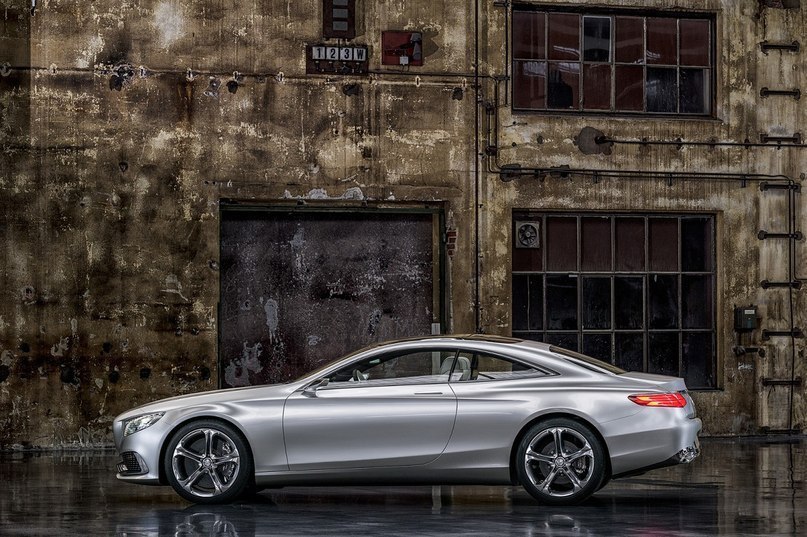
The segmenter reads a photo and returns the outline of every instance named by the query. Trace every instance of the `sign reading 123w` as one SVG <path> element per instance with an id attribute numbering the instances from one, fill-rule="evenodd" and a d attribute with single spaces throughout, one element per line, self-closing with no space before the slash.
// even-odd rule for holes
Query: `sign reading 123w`
<path id="1" fill-rule="evenodd" d="M 316 45 L 307 45 L 306 70 L 307 74 L 333 74 L 354 75 L 367 74 L 368 66 L 368 47 L 355 45 L 347 46 Z"/>

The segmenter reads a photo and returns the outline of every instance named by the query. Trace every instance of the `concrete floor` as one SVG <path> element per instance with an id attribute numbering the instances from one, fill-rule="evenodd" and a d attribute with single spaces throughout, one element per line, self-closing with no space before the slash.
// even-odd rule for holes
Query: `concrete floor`
<path id="1" fill-rule="evenodd" d="M 564 508 L 538 506 L 522 489 L 511 487 L 389 487 L 291 488 L 262 492 L 254 501 L 237 505 L 209 507 L 188 505 L 168 488 L 136 486 L 117 482 L 114 477 L 115 454 L 111 452 L 0 453 L 0 535 L 89 535 L 154 536 L 158 535 L 277 536 L 294 535 L 317 536 L 346 535 L 434 536 L 633 535 L 642 536 L 707 535 L 807 535 L 807 440 L 785 441 L 707 439 L 703 443 L 703 455 L 691 465 L 653 471 L 640 477 L 612 482 L 584 505 Z"/>

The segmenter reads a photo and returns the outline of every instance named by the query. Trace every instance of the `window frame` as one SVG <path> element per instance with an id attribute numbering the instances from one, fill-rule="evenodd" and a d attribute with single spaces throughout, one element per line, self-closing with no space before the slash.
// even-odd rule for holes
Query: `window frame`
<path id="1" fill-rule="evenodd" d="M 424 385 L 447 384 L 457 361 L 458 351 L 455 347 L 440 348 L 429 347 L 417 349 L 386 351 L 371 355 L 345 365 L 329 373 L 325 378 L 329 379 L 328 385 L 322 387 L 323 390 L 350 388 L 375 387 L 414 385 Z M 378 359 L 380 364 L 409 354 L 438 353 L 447 355 L 443 359 L 452 358 L 451 369 L 444 375 L 428 375 L 424 377 L 434 377 L 434 380 L 425 380 L 423 375 L 397 377 L 373 379 L 368 379 L 364 382 L 360 381 L 355 382 L 350 380 L 339 381 L 332 379 L 338 374 L 348 369 L 355 370 L 361 365 Z M 414 381 L 410 379 L 420 379 Z"/>
<path id="2" fill-rule="evenodd" d="M 713 212 L 637 213 L 581 211 L 576 212 L 527 209 L 512 212 L 513 246 L 513 262 L 511 266 L 511 334 L 515 337 L 545 341 L 552 335 L 567 335 L 575 338 L 576 346 L 568 350 L 586 355 L 584 335 L 606 335 L 610 336 L 611 354 L 608 362 L 615 365 L 617 354 L 617 336 L 628 334 L 641 335 L 642 368 L 633 370 L 647 372 L 649 368 L 651 336 L 674 333 L 677 337 L 677 376 L 686 377 L 687 363 L 684 348 L 686 338 L 698 333 L 711 336 L 711 362 L 703 365 L 712 369 L 711 384 L 693 385 L 693 390 L 713 390 L 721 387 L 719 342 L 720 326 L 718 311 L 719 304 L 718 261 L 717 251 L 719 215 Z M 548 276 L 573 276 L 576 281 L 576 327 L 572 329 L 552 328 L 548 326 Z M 575 269 L 562 269 L 548 266 L 547 260 L 551 253 L 548 243 L 547 218 L 568 218 L 575 221 Z M 610 268 L 583 269 L 583 221 L 587 217 L 608 219 L 610 238 Z M 651 326 L 650 305 L 651 279 L 653 275 L 676 276 L 676 325 L 671 328 Z M 610 328 L 584 327 L 584 278 L 610 278 Z M 620 268 L 617 263 L 617 222 L 619 218 L 642 219 L 644 240 L 642 247 L 643 267 L 637 270 Z M 675 270 L 661 269 L 652 267 L 650 232 L 653 220 L 676 219 L 677 266 Z M 641 278 L 641 325 L 637 328 L 617 327 L 617 278 Z M 707 285 L 711 285 L 707 326 L 686 326 L 684 300 L 685 287 L 684 280 L 688 277 L 705 277 Z M 704 245 L 704 270 L 694 270 L 684 265 L 683 224 L 686 220 L 708 219 L 710 230 Z M 536 329 L 531 324 L 533 318 L 527 308 L 524 319 L 516 319 L 516 276 L 536 277 L 540 279 L 540 328 Z M 540 250 L 538 259 L 528 253 L 521 254 L 534 268 L 540 262 L 540 269 L 516 267 L 515 239 L 516 223 L 525 221 L 540 221 Z M 550 341 L 549 345 L 562 346 Z"/>
<path id="3" fill-rule="evenodd" d="M 544 5 L 515 3 L 508 15 L 510 24 L 508 39 L 510 43 L 508 49 L 509 58 L 507 67 L 510 83 L 511 112 L 516 114 L 566 115 L 570 114 L 615 117 L 716 120 L 717 116 L 718 77 L 717 46 L 717 13 L 712 11 L 693 11 L 640 9 L 575 6 Z M 535 12 L 546 13 L 544 37 L 544 58 L 516 58 L 514 51 L 516 42 L 514 16 L 518 12 Z M 574 14 L 579 16 L 578 46 L 578 60 L 550 60 L 549 40 L 550 36 L 548 16 L 553 13 Z M 647 24 L 645 18 L 676 18 L 676 64 L 652 64 L 647 62 Z M 708 46 L 709 66 L 691 66 L 681 64 L 680 19 L 707 21 L 710 29 L 710 42 Z M 516 64 L 531 62 L 545 64 L 544 108 L 516 107 Z M 577 102 L 575 108 L 549 108 L 549 63 L 574 63 L 579 66 L 577 74 Z M 676 69 L 676 112 L 647 111 L 648 97 L 647 89 L 649 68 L 666 69 Z M 616 62 L 616 17 L 642 17 L 642 43 L 644 57 L 641 63 Z M 710 76 L 703 82 L 708 85 L 708 102 L 704 103 L 709 111 L 704 113 L 678 112 L 681 106 L 681 89 L 682 70 L 708 70 Z M 585 17 L 610 17 L 610 46 L 608 62 L 585 61 Z M 642 110 L 616 109 L 617 67 L 638 67 L 642 69 Z M 610 66 L 609 109 L 585 108 L 585 80 L 584 71 L 587 66 Z"/>

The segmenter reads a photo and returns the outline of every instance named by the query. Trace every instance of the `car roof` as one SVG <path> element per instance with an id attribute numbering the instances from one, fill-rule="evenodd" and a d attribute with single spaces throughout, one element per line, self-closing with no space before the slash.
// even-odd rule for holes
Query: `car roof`
<path id="1" fill-rule="evenodd" d="M 435 335 L 404 338 L 387 341 L 377 344 L 371 347 L 394 345 L 404 343 L 420 342 L 439 343 L 453 343 L 466 341 L 470 342 L 485 343 L 497 345 L 511 345 L 547 351 L 551 348 L 549 344 L 535 341 L 503 336 L 484 334 L 453 334 L 449 335 Z"/>

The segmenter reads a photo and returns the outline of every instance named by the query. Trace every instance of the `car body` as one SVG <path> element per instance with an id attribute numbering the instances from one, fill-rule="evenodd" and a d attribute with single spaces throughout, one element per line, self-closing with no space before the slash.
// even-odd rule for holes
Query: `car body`
<path id="1" fill-rule="evenodd" d="M 213 391 L 164 399 L 123 413 L 113 421 L 113 434 L 122 460 L 116 477 L 129 483 L 169 484 L 186 499 L 201 503 L 227 502 L 255 489 L 293 485 L 372 484 L 521 484 L 541 502 L 553 504 L 579 503 L 610 480 L 694 459 L 700 453 L 697 436 L 702 426 L 682 378 L 627 372 L 594 359 L 538 342 L 469 334 L 400 340 L 367 347 L 290 383 Z"/>

